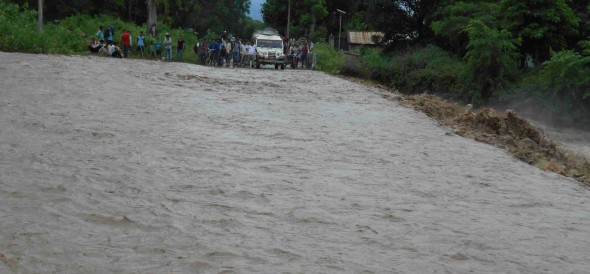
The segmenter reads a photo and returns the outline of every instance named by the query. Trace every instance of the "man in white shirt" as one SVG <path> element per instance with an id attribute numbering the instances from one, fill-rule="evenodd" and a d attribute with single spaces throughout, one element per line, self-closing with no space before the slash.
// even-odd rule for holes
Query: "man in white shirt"
<path id="1" fill-rule="evenodd" d="M 253 62 L 255 62 L 256 58 L 256 45 L 254 44 L 250 45 L 248 45 L 248 64 L 251 68 L 253 66 Z"/>
<path id="2" fill-rule="evenodd" d="M 122 58 L 121 52 L 119 48 L 116 46 L 114 42 L 108 47 L 108 49 L 109 55 L 113 57 Z"/>

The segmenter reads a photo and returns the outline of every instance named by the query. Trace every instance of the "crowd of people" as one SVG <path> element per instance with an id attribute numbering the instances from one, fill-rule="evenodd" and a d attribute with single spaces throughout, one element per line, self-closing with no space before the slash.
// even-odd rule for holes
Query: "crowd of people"
<path id="1" fill-rule="evenodd" d="M 202 65 L 236 67 L 254 67 L 256 62 L 257 46 L 254 41 L 238 39 L 224 32 L 218 39 L 198 39 L 193 49 L 197 57 L 197 62 Z M 165 33 L 163 40 L 159 39 L 155 25 L 150 28 L 149 33 L 155 39 L 150 39 L 149 46 L 142 30 L 135 39 L 135 51 L 143 58 L 149 58 L 154 60 L 177 61 L 183 62 L 186 44 L 182 35 L 176 41 L 176 55 L 173 59 L 173 41 L 170 33 Z M 129 30 L 124 30 L 120 37 L 120 44 L 115 39 L 115 30 L 113 26 L 106 28 L 100 26 L 96 34 L 88 43 L 89 50 L 94 53 L 117 58 L 128 58 L 133 45 L 134 40 Z M 305 68 L 308 63 L 307 57 L 313 48 L 313 43 L 291 40 L 286 38 L 284 42 L 284 53 L 288 58 L 287 63 L 294 67 L 300 65 Z"/>
<path id="2" fill-rule="evenodd" d="M 225 31 L 219 39 L 208 40 L 204 38 L 198 41 L 193 48 L 198 57 L 198 62 L 203 65 L 243 67 L 253 67 L 256 56 L 256 44 L 250 41 L 242 41 L 241 39 L 233 37 L 229 37 Z"/>
<path id="3" fill-rule="evenodd" d="M 114 39 L 115 35 L 115 28 L 111 26 L 106 29 L 100 26 L 96 34 L 88 43 L 88 47 L 91 52 L 118 58 L 128 58 L 133 45 L 134 40 L 129 30 L 124 30 L 120 37 L 120 44 Z M 136 38 L 136 44 L 135 48 L 138 54 L 142 57 L 149 57 L 156 60 L 162 60 L 162 49 L 164 52 L 166 61 L 173 61 L 172 51 L 173 43 L 170 33 L 166 33 L 164 39 L 160 40 L 154 28 L 152 28 L 149 33 L 156 39 L 149 44 L 149 54 L 146 50 L 146 38 L 142 30 Z M 182 61 L 185 47 L 185 41 L 181 35 L 176 42 L 176 60 Z"/>

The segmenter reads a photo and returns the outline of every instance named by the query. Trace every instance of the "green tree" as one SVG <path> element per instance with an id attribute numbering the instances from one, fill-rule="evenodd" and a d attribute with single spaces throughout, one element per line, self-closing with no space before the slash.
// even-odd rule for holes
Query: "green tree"
<path id="1" fill-rule="evenodd" d="M 590 111 L 590 57 L 581 55 L 571 50 L 552 53 L 552 58 L 548 61 L 544 62 L 541 70 L 539 74 L 542 84 L 541 88 L 535 90 L 535 95 L 543 99 L 547 102 L 552 109 L 558 109 L 561 115 L 568 116 L 574 120 L 580 120 L 587 119 L 588 111 Z"/>
<path id="2" fill-rule="evenodd" d="M 302 15 L 301 20 L 304 25 L 309 25 L 309 33 L 307 36 L 308 38 L 313 39 L 315 38 L 315 31 L 318 20 L 322 20 L 328 13 L 325 0 L 304 0 L 306 6 L 309 6 L 309 11 L 308 15 Z M 309 21 L 306 19 L 309 18 Z"/>
<path id="3" fill-rule="evenodd" d="M 415 41 L 429 41 L 433 35 L 430 26 L 432 19 L 432 15 L 440 1 L 438 0 L 367 0 L 363 2 L 366 7 L 368 13 L 371 17 L 369 22 L 375 30 L 383 31 L 385 34 L 384 41 L 402 42 Z"/>
<path id="4" fill-rule="evenodd" d="M 347 30 L 364 31 L 369 30 L 371 29 L 370 24 L 366 23 L 365 19 L 367 16 L 365 12 L 361 11 L 354 14 L 349 22 L 346 23 L 345 27 Z"/>
<path id="5" fill-rule="evenodd" d="M 544 61 L 550 58 L 550 50 L 561 50 L 567 48 L 567 38 L 578 34 L 579 19 L 565 0 L 524 0 L 520 1 L 506 0 L 500 0 L 501 9 L 500 11 L 504 18 L 504 26 L 512 32 L 514 36 L 519 38 L 523 41 L 520 47 L 521 58 L 528 54 L 537 62 Z"/>
<path id="6" fill-rule="evenodd" d="M 468 2 L 460 1 L 449 1 L 449 4 L 440 6 L 435 14 L 436 20 L 432 22 L 431 27 L 435 34 L 445 39 L 441 43 L 443 47 L 461 56 L 465 55 L 466 47 L 469 41 L 466 30 L 472 20 L 477 20 L 489 27 L 495 28 L 499 27 L 500 22 L 499 15 L 500 6 L 496 2 L 490 1 L 472 1 Z"/>
<path id="7" fill-rule="evenodd" d="M 326 0 L 309 0 L 297 1 L 293 0 L 291 3 L 291 13 L 290 32 L 292 37 L 303 36 L 313 39 L 318 25 L 323 23 L 323 19 L 328 15 Z M 287 26 L 288 2 L 287 0 L 267 0 L 262 7 L 263 18 L 266 23 L 275 28 L 285 35 Z"/>
<path id="8" fill-rule="evenodd" d="M 476 103 L 488 100 L 492 95 L 493 91 L 506 85 L 512 78 L 516 69 L 517 47 L 518 42 L 513 39 L 509 31 L 505 30 L 498 30 L 490 28 L 481 21 L 475 19 L 471 21 L 466 29 L 469 39 L 469 43 L 467 47 L 467 52 L 464 58 L 469 68 L 467 72 L 468 83 L 472 83 L 473 87 L 468 87 L 471 99 Z"/>

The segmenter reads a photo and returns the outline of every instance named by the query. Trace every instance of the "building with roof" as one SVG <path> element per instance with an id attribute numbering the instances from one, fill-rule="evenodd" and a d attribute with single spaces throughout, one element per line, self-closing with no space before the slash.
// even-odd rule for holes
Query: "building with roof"
<path id="1" fill-rule="evenodd" d="M 351 50 L 356 47 L 366 46 L 375 47 L 379 46 L 379 43 L 384 36 L 384 32 L 366 31 L 347 31 L 347 38 L 348 50 Z"/>

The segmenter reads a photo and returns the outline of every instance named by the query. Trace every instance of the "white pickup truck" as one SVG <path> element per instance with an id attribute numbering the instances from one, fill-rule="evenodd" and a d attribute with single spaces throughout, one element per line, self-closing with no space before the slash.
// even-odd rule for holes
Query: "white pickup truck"
<path id="1" fill-rule="evenodd" d="M 283 41 L 276 30 L 269 28 L 264 29 L 264 30 L 254 33 L 252 37 L 256 45 L 257 53 L 255 63 L 256 61 L 256 68 L 260 68 L 261 64 L 273 64 L 277 70 L 279 67 L 284 70 L 286 62 L 286 56 L 283 51 Z"/>

